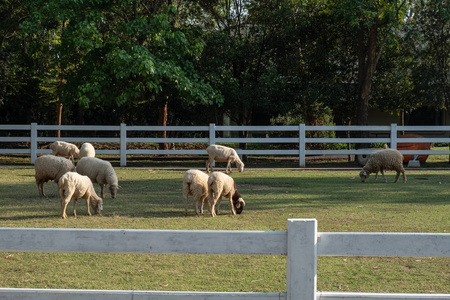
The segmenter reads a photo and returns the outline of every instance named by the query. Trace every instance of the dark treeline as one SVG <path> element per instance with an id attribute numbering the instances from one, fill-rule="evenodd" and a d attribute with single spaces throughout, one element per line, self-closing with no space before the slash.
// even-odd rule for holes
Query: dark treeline
<path id="1" fill-rule="evenodd" d="M 448 109 L 450 102 L 450 0 L 273 0 L 263 1 L 241 0 L 114 0 L 2 0 L 0 6 L 0 123 L 27 123 L 56 124 L 61 103 L 63 124 L 110 124 L 183 125 L 216 123 L 222 124 L 225 116 L 238 125 L 285 124 L 367 124 L 369 108 L 374 107 L 393 114 L 410 113 L 419 108 Z"/>

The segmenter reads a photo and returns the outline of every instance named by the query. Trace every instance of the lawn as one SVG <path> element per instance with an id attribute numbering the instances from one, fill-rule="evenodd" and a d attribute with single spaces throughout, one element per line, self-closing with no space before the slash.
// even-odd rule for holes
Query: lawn
<path id="1" fill-rule="evenodd" d="M 241 215 L 231 216 L 227 201 L 222 201 L 221 214 L 212 219 L 207 213 L 197 218 L 191 205 L 188 217 L 184 216 L 181 181 L 184 171 L 126 168 L 116 168 L 121 188 L 116 199 L 105 196 L 103 216 L 85 217 L 85 206 L 82 202 L 77 206 L 78 218 L 71 216 L 71 203 L 67 211 L 69 217 L 66 221 L 59 217 L 60 209 L 56 183 L 49 183 L 45 186 L 49 199 L 40 198 L 34 180 L 34 171 L 31 166 L 0 167 L 0 227 L 95 228 L 229 230 L 286 230 L 288 218 L 317 218 L 320 232 L 425 232 L 450 233 L 450 204 L 449 200 L 450 174 L 449 170 L 407 170 L 408 182 L 393 184 L 395 173 L 387 172 L 388 183 L 373 183 L 373 176 L 364 184 L 360 182 L 357 171 L 269 170 L 250 170 L 232 175 L 247 205 Z M 12 253 L 0 252 L 0 287 L 152 290 L 285 292 L 286 288 L 286 259 L 282 256 L 230 255 L 167 255 L 111 254 Z M 337 291 L 428 293 L 450 293 L 450 258 L 400 257 L 320 257 L 318 263 L 318 291 Z"/>

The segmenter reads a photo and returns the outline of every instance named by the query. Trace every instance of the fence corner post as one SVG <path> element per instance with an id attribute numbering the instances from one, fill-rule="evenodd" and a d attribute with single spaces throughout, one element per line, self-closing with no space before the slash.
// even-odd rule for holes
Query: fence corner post
<path id="1" fill-rule="evenodd" d="M 215 123 L 210 123 L 209 126 L 209 145 L 214 145 L 215 143 L 216 132 L 215 131 Z"/>
<path id="2" fill-rule="evenodd" d="M 126 160 L 127 140 L 127 132 L 126 125 L 125 123 L 121 123 L 120 126 L 120 165 L 121 167 L 125 167 L 126 165 Z"/>
<path id="3" fill-rule="evenodd" d="M 391 123 L 391 127 L 390 138 L 391 139 L 390 148 L 395 149 L 397 149 L 397 124 L 395 123 Z"/>
<path id="4" fill-rule="evenodd" d="M 305 124 L 299 124 L 299 167 L 305 167 L 306 165 L 306 148 L 306 133 Z"/>
<path id="5" fill-rule="evenodd" d="M 317 219 L 289 219 L 287 229 L 287 276 L 286 280 L 287 284 L 287 300 L 315 300 L 317 288 Z"/>
<path id="6" fill-rule="evenodd" d="M 30 154 L 31 164 L 35 165 L 34 164 L 37 157 L 37 135 L 38 137 L 37 130 L 37 123 L 31 123 L 30 132 Z"/>

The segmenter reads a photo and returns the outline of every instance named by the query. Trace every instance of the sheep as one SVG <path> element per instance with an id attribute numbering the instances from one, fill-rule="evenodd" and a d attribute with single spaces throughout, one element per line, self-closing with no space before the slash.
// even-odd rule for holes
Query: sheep
<path id="1" fill-rule="evenodd" d="M 101 188 L 101 198 L 104 198 L 104 186 L 108 183 L 111 194 L 111 198 L 115 198 L 117 194 L 117 190 L 121 188 L 118 184 L 118 179 L 115 171 L 110 162 L 93 157 L 82 157 L 77 164 L 76 169 L 79 174 L 88 176 L 92 181 L 94 183 L 98 183 Z"/>
<path id="2" fill-rule="evenodd" d="M 61 199 L 61 216 L 63 219 L 67 219 L 66 209 L 71 199 L 75 200 L 74 201 L 73 206 L 73 214 L 76 218 L 76 206 L 78 198 L 82 198 L 86 200 L 87 211 L 87 215 L 91 216 L 89 205 L 90 205 L 96 214 L 100 213 L 103 209 L 103 200 L 96 193 L 93 187 L 93 185 L 89 177 L 81 175 L 75 172 L 66 172 L 60 179 L 58 183 Z"/>
<path id="3" fill-rule="evenodd" d="M 206 172 L 209 173 L 209 168 L 212 172 L 212 164 L 214 161 L 219 162 L 227 162 L 226 173 L 232 172 L 230 163 L 235 162 L 239 172 L 243 172 L 244 168 L 244 163 L 240 159 L 237 153 L 234 149 L 227 147 L 219 145 L 209 145 L 206 150 L 208 154 L 208 159 L 206 163 Z"/>
<path id="4" fill-rule="evenodd" d="M 399 177 L 400 173 L 402 173 L 404 184 L 407 181 L 405 173 L 405 169 L 403 167 L 403 156 L 398 150 L 394 149 L 384 149 L 376 152 L 372 154 L 367 162 L 361 171 L 359 175 L 363 183 L 368 178 L 370 173 L 376 173 L 375 182 L 377 181 L 378 173 L 379 171 L 383 176 L 384 182 L 387 182 L 384 172 L 386 170 L 393 170 L 397 172 L 396 177 L 394 182 L 397 182 Z"/>
<path id="5" fill-rule="evenodd" d="M 79 150 L 77 146 L 73 144 L 61 141 L 54 141 L 50 146 L 51 151 L 52 149 L 52 155 L 65 157 L 73 161 L 74 161 L 74 158 L 79 158 Z"/>
<path id="6" fill-rule="evenodd" d="M 35 171 L 35 178 L 39 193 L 41 197 L 46 197 L 44 190 L 44 184 L 51 180 L 58 184 L 59 178 L 67 172 L 75 170 L 75 166 L 72 161 L 63 157 L 59 157 L 51 155 L 44 155 L 36 158 L 34 165 Z"/>
<path id="7" fill-rule="evenodd" d="M 185 215 L 189 214 L 188 213 L 188 195 L 192 195 L 194 199 L 195 211 L 197 215 L 203 214 L 203 206 L 206 201 L 208 207 L 208 211 L 211 212 L 210 202 L 208 196 L 208 180 L 209 176 L 203 172 L 199 170 L 187 170 L 184 175 L 183 180 L 183 198 L 185 206 Z M 200 205 L 200 210 L 198 209 Z"/>
<path id="8" fill-rule="evenodd" d="M 210 212 L 212 217 L 218 214 L 221 202 L 222 196 L 229 198 L 231 210 L 233 215 L 241 214 L 243 209 L 244 209 L 245 203 L 241 196 L 237 190 L 236 185 L 234 181 L 230 176 L 223 173 L 217 172 L 213 172 L 208 179 L 208 195 L 210 202 L 211 209 Z M 217 204 L 217 211 L 215 208 Z"/>
<path id="9" fill-rule="evenodd" d="M 83 143 L 81 147 L 79 152 L 79 156 L 80 158 L 85 157 L 95 157 L 95 149 L 92 144 L 88 143 Z"/>

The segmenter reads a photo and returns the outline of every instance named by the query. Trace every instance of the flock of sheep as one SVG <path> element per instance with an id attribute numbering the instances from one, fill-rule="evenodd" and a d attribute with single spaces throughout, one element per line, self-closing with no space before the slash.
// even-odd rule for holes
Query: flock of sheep
<path id="1" fill-rule="evenodd" d="M 59 192 L 61 199 L 61 217 L 67 219 L 66 209 L 69 202 L 73 199 L 73 213 L 76 217 L 76 205 L 78 197 L 86 200 L 87 213 L 90 217 L 90 206 L 96 214 L 103 210 L 104 187 L 108 184 L 112 198 L 116 197 L 119 187 L 118 180 L 115 170 L 109 162 L 95 157 L 95 148 L 89 143 L 84 143 L 79 150 L 74 144 L 58 141 L 51 144 L 52 155 L 44 155 L 37 158 L 35 162 L 35 177 L 40 196 L 45 196 L 44 183 L 53 180 L 58 184 Z M 232 215 L 241 214 L 245 206 L 245 202 L 239 193 L 233 178 L 222 172 L 212 172 L 212 162 L 227 162 L 226 173 L 231 172 L 231 163 L 235 163 L 241 173 L 244 169 L 244 164 L 234 149 L 218 145 L 211 145 L 206 150 L 208 154 L 208 160 L 206 164 L 206 173 L 199 170 L 189 170 L 185 172 L 183 179 L 183 198 L 185 206 L 185 214 L 188 215 L 188 195 L 193 196 L 196 215 L 203 213 L 203 207 L 205 203 L 212 218 L 218 214 L 222 196 L 229 199 Z M 397 172 L 395 182 L 397 182 L 401 172 L 403 178 L 403 182 L 407 182 L 403 163 L 403 155 L 395 149 L 384 149 L 373 153 L 359 174 L 361 179 L 364 183 L 371 173 L 375 173 L 375 183 L 380 171 L 386 183 L 384 171 L 393 170 Z M 101 198 L 96 193 L 92 183 L 100 184 L 101 192 Z M 74 158 L 79 158 L 78 164 L 74 165 Z"/>

